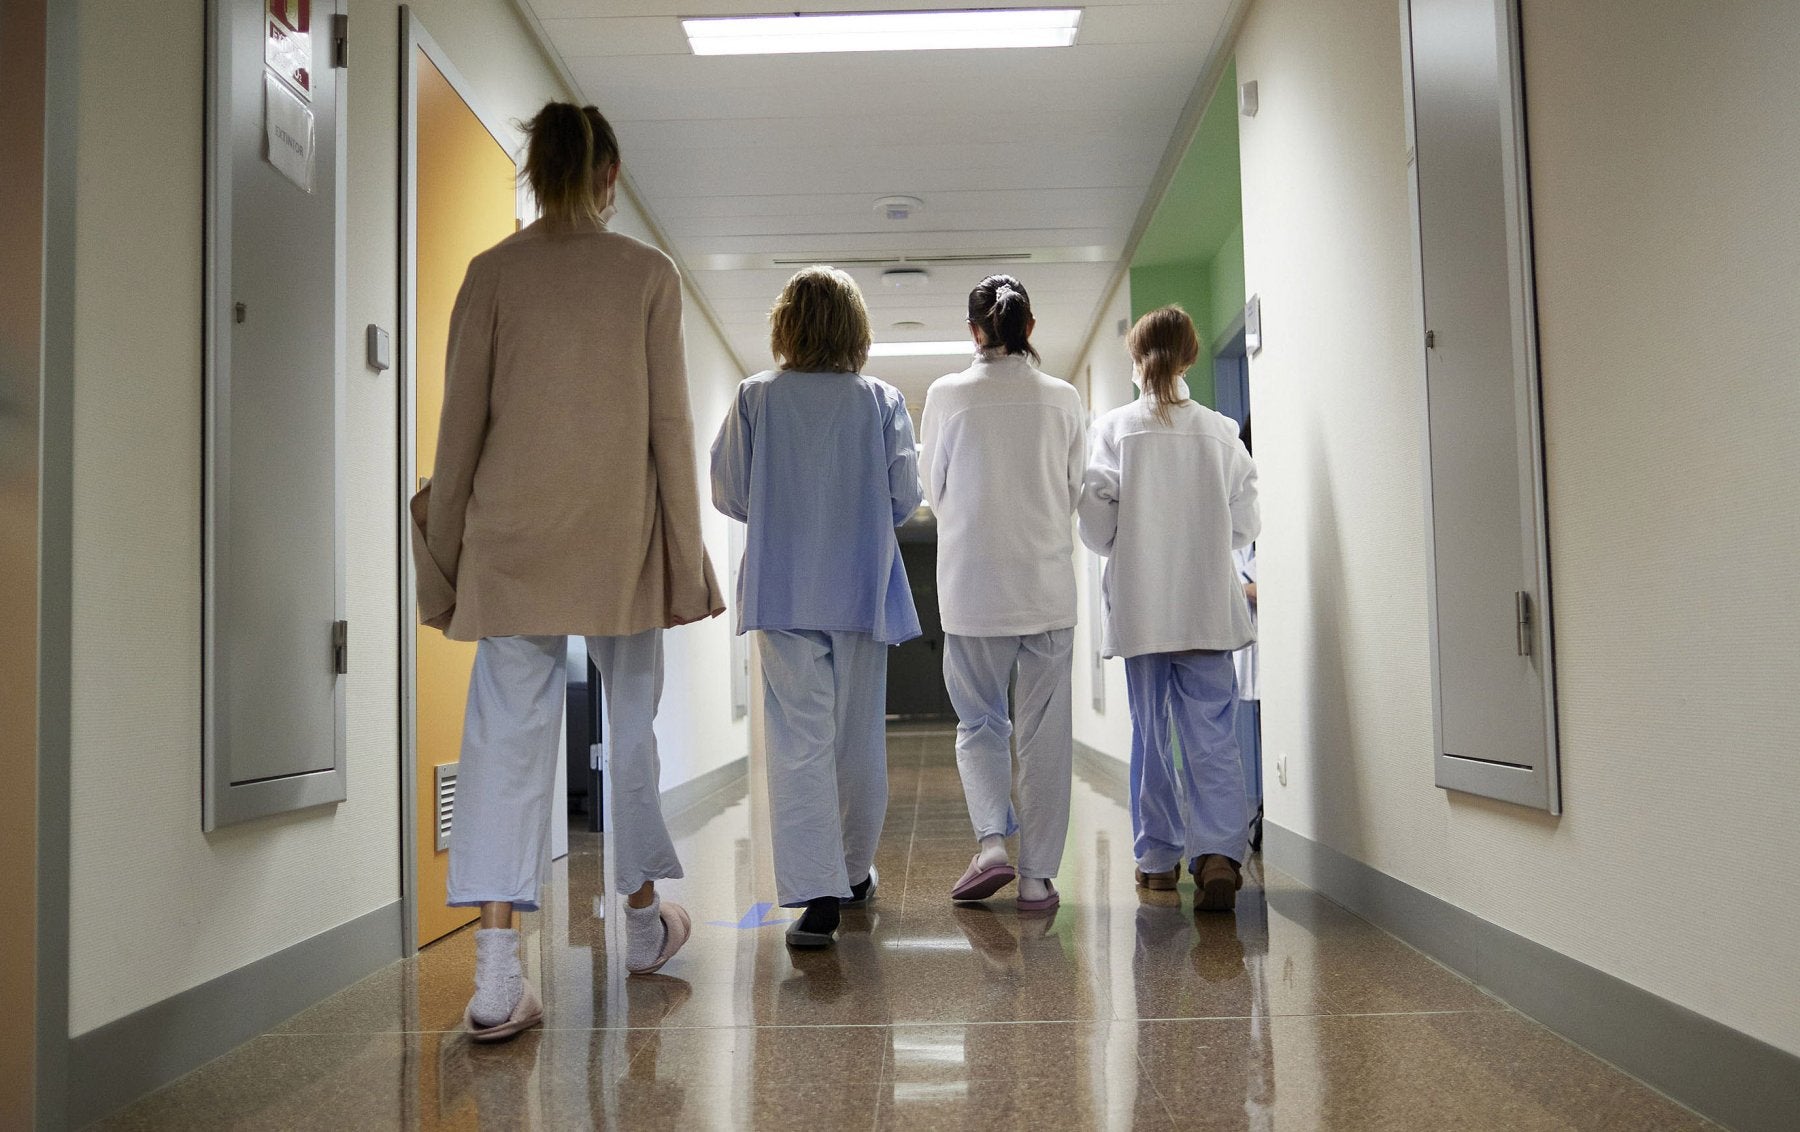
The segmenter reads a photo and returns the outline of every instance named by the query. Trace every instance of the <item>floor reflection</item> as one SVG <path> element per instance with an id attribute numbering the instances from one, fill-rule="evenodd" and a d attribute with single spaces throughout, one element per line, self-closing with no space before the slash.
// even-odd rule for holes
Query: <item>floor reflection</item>
<path id="1" fill-rule="evenodd" d="M 656 977 L 624 978 L 615 923 L 602 916 L 603 839 L 578 833 L 541 912 L 525 918 L 527 965 L 545 994 L 546 1025 L 502 1046 L 477 1046 L 455 1031 L 472 977 L 472 938 L 464 932 L 377 974 L 106 1122 L 112 1128 L 807 1129 L 929 1128 L 1046 1129 L 1695 1128 L 1703 1122 L 1507 1009 L 1472 986 L 1285 875 L 1251 862 L 1235 917 L 1193 913 L 1191 879 L 1176 893 L 1139 892 L 1131 882 L 1129 821 L 1113 776 L 1083 774 L 1076 780 L 1060 907 L 1052 916 L 1021 916 L 1004 895 L 987 906 L 952 906 L 946 895 L 973 851 L 949 732 L 894 732 L 890 742 L 892 798 L 878 862 L 883 884 L 871 908 L 846 911 L 837 947 L 821 952 L 789 952 L 773 897 L 762 794 L 746 781 L 672 822 L 689 876 L 667 890 L 690 907 L 696 927 L 690 946 Z"/>

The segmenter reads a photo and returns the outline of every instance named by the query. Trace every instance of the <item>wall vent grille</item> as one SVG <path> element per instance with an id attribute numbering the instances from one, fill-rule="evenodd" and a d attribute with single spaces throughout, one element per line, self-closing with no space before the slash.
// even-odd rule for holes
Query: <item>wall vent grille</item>
<path id="1" fill-rule="evenodd" d="M 460 763 L 439 764 L 435 768 L 435 845 L 437 852 L 448 849 L 453 823 L 456 788 Z"/>

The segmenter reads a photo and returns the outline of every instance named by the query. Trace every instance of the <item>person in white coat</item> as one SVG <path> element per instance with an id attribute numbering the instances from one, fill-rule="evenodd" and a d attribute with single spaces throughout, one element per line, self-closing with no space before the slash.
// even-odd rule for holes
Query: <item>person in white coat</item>
<path id="1" fill-rule="evenodd" d="M 1259 644 L 1253 641 L 1234 654 L 1239 703 L 1237 734 L 1244 770 L 1250 821 L 1249 847 L 1254 852 L 1262 847 L 1263 794 L 1260 758 L 1261 744 L 1260 715 Z M 1257 619 L 1257 569 L 1256 547 L 1252 545 L 1234 550 L 1234 558 L 1251 612 L 1253 629 Z"/>
<path id="2" fill-rule="evenodd" d="M 947 689 L 959 717 L 956 755 L 979 851 L 950 893 L 955 901 L 983 900 L 1019 878 L 1018 909 L 1047 912 L 1060 901 L 1052 879 L 1059 872 L 1068 823 L 1072 767 L 1071 666 L 1076 603 L 1071 520 L 1084 472 L 1085 443 L 1082 401 L 1074 387 L 1033 367 L 1039 356 L 1028 340 L 1036 324 L 1025 287 L 1008 275 L 984 279 L 969 295 L 968 321 L 978 353 L 969 369 L 937 379 L 929 388 L 922 416 L 922 479 L 938 525 L 938 594 L 945 639 L 944 670 Z M 1006 838 L 1020 835 L 1019 867 L 1009 864 Z M 1011 739 L 1019 738 L 1016 805 Z M 1010 711 L 1008 692 L 1016 674 L 1016 691 Z"/>
<path id="3" fill-rule="evenodd" d="M 1244 777 L 1236 735 L 1237 689 L 1232 653 L 1254 639 L 1253 624 L 1232 552 L 1251 543 L 1260 531 L 1255 469 L 1232 420 L 1191 400 L 1184 374 L 1199 359 L 1199 340 L 1191 319 L 1178 307 L 1165 307 L 1143 316 L 1127 337 L 1142 397 L 1101 417 L 1094 425 L 1078 511 L 1081 537 L 1094 552 L 1108 557 L 1102 584 L 1105 614 L 1103 656 L 1125 658 L 1133 738 L 1129 773 L 1138 883 L 1146 888 L 1173 890 L 1185 857 L 1198 885 L 1197 910 L 1233 910 L 1250 831 Z M 1178 784 L 1170 733 L 1180 742 L 1184 760 Z"/>
<path id="4" fill-rule="evenodd" d="M 1249 808 L 1251 812 L 1249 844 L 1251 851 L 1260 850 L 1262 841 L 1263 790 L 1261 762 L 1260 693 L 1260 667 L 1259 644 L 1254 640 L 1234 654 L 1239 702 L 1237 732 L 1244 769 Z M 1252 544 L 1234 550 L 1234 558 L 1250 611 L 1254 631 L 1258 618 L 1256 545 Z M 1254 459 L 1251 420 L 1247 415 L 1240 429 L 1240 440 Z"/>

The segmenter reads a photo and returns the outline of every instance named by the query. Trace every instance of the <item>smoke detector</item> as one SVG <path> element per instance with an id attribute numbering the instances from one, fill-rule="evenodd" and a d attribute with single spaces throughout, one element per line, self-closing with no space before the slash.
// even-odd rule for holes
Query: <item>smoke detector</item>
<path id="1" fill-rule="evenodd" d="M 917 267 L 895 267 L 884 270 L 881 274 L 881 280 L 885 286 L 895 289 L 903 290 L 922 289 L 929 284 L 929 273 L 926 269 Z"/>
<path id="2" fill-rule="evenodd" d="M 909 220 L 925 206 L 921 198 L 899 195 L 879 197 L 874 203 L 874 211 L 884 219 L 893 222 L 901 222 Z"/>

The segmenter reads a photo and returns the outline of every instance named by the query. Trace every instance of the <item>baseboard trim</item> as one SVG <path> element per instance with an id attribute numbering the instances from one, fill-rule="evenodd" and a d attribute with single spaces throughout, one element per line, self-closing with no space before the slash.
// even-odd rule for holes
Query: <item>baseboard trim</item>
<path id="1" fill-rule="evenodd" d="M 1104 753 L 1098 749 L 1077 740 L 1073 743 L 1075 770 L 1092 785 L 1122 802 L 1126 800 L 1129 780 L 1129 768 L 1127 763 Z"/>
<path id="2" fill-rule="evenodd" d="M 250 1040 L 400 957 L 402 904 L 396 901 L 70 1040 L 67 1116 L 70 1127 L 81 1127 L 123 1107 Z"/>
<path id="3" fill-rule="evenodd" d="M 740 779 L 747 775 L 748 756 L 740 757 L 662 792 L 662 807 L 666 818 L 673 818 L 706 801 L 716 794 L 734 787 Z"/>
<path id="4" fill-rule="evenodd" d="M 1454 970 L 1563 1037 L 1711 1119 L 1745 1132 L 1789 1130 L 1800 1110 L 1800 1058 L 1501 927 L 1344 854 L 1273 823 L 1265 823 L 1264 859 Z M 1772 993 L 1788 993 L 1792 988 L 1770 988 Z"/>

